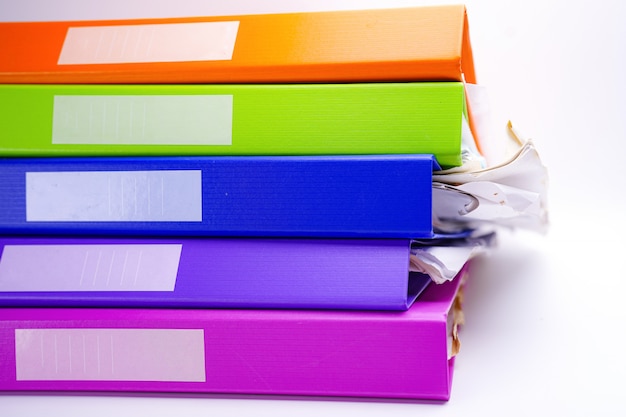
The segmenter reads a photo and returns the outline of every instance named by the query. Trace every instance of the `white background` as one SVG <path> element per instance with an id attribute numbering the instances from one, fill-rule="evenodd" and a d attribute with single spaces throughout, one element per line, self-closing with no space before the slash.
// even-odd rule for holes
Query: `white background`
<path id="1" fill-rule="evenodd" d="M 503 416 L 552 415 L 575 416 L 626 415 L 623 392 L 626 387 L 625 320 L 626 273 L 621 262 L 626 259 L 625 228 L 626 203 L 623 170 L 626 108 L 626 2 L 592 0 L 466 0 L 479 83 L 489 89 L 494 133 L 503 135 L 508 119 L 537 145 L 550 174 L 550 230 L 545 237 L 526 232 L 502 233 L 500 248 L 477 264 L 465 298 L 466 325 L 461 332 L 462 349 L 458 356 L 451 400 L 445 404 L 386 403 L 365 401 L 283 400 L 260 398 L 237 399 L 201 396 L 51 395 L 0 395 L 1 416 L 35 415 L 58 416 L 90 415 L 203 416 L 323 416 L 370 415 Z M 56 20 L 178 16 L 389 7 L 449 2 L 416 0 L 233 1 L 43 0 L 0 0 L 0 20 Z"/>

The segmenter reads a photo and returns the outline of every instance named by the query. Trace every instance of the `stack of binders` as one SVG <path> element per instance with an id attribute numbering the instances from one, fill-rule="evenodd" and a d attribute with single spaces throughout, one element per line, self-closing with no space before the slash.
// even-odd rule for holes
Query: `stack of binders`
<path id="1" fill-rule="evenodd" d="M 120 21 L 0 23 L 0 302 L 0 391 L 66 391 L 191 392 L 366 397 L 448 400 L 450 394 L 462 282 L 467 267 L 452 281 L 435 285 L 427 275 L 409 270 L 414 242 L 438 238 L 433 227 L 433 171 L 461 165 L 463 145 L 473 127 L 464 84 L 476 82 L 464 6 L 449 6 L 378 10 Z"/>

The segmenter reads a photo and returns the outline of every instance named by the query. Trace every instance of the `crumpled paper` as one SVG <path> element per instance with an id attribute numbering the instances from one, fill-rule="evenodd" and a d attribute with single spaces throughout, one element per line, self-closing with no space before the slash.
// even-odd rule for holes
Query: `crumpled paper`
<path id="1" fill-rule="evenodd" d="M 519 148 L 511 158 L 500 164 L 490 167 L 477 169 L 473 164 L 469 170 L 462 167 L 436 173 L 433 177 L 433 186 L 441 192 L 433 194 L 434 218 L 435 227 L 441 231 L 451 233 L 459 230 L 476 228 L 487 225 L 497 227 L 520 228 L 532 230 L 542 233 L 546 232 L 548 225 L 547 193 L 548 179 L 547 169 L 542 163 L 537 150 L 531 140 L 520 141 L 509 122 L 510 131 L 519 144 Z M 448 200 L 465 198 L 468 202 L 462 210 L 452 211 Z"/>
<path id="2" fill-rule="evenodd" d="M 443 238 L 438 241 L 423 241 L 416 244 L 411 251 L 410 270 L 427 274 L 435 283 L 442 283 L 453 279 L 468 261 L 479 254 L 488 252 L 495 242 L 495 232 L 499 228 L 519 228 L 545 233 L 549 224 L 547 202 L 548 174 L 532 141 L 520 139 L 509 122 L 508 126 L 511 137 L 516 142 L 517 150 L 510 157 L 500 164 L 485 168 L 482 161 L 470 158 L 460 167 L 438 172 L 433 176 L 433 224 L 435 229 Z M 455 234 L 469 233 L 466 237 L 458 239 Z"/>
<path id="3" fill-rule="evenodd" d="M 428 275 L 435 283 L 439 284 L 454 279 L 470 259 L 480 254 L 486 253 L 497 244 L 496 233 L 491 231 L 481 233 L 477 232 L 473 235 L 465 237 L 452 239 L 444 238 L 434 240 L 424 240 L 412 242 L 410 254 L 409 270 L 412 272 L 419 272 Z"/>

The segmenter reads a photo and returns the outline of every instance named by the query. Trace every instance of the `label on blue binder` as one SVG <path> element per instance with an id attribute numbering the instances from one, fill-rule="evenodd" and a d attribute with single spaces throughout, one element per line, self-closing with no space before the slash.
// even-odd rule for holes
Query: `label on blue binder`
<path id="1" fill-rule="evenodd" d="M 181 244 L 74 244 L 70 245 L 4 245 L 0 259 L 0 292 L 57 292 L 61 291 L 76 292 L 120 291 L 174 291 L 182 248 Z"/>
<path id="2" fill-rule="evenodd" d="M 15 329 L 15 346 L 16 380 L 21 381 L 42 381 L 46 380 L 67 381 L 141 381 L 206 382 L 204 329 L 164 329 L 86 328 L 65 329 L 61 328 L 35 329 Z"/>
<path id="3" fill-rule="evenodd" d="M 61 95 L 54 97 L 52 136 L 52 144 L 115 145 L 232 145 L 232 135 L 233 95 Z"/>
<path id="4" fill-rule="evenodd" d="M 50 222 L 157 222 L 171 221 L 188 222 L 202 222 L 202 195 L 201 170 L 163 170 L 159 171 L 96 171 L 74 172 L 26 172 L 26 221 L 31 222 L 45 221 Z"/>

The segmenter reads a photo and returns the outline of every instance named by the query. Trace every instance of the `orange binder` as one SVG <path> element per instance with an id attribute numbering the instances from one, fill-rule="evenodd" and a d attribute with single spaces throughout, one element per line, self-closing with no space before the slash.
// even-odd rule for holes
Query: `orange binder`
<path id="1" fill-rule="evenodd" d="M 415 81 L 459 81 L 476 82 L 465 8 L 461 5 L 372 10 L 157 19 L 106 21 L 40 22 L 0 23 L 0 83 L 253 83 Z"/>

